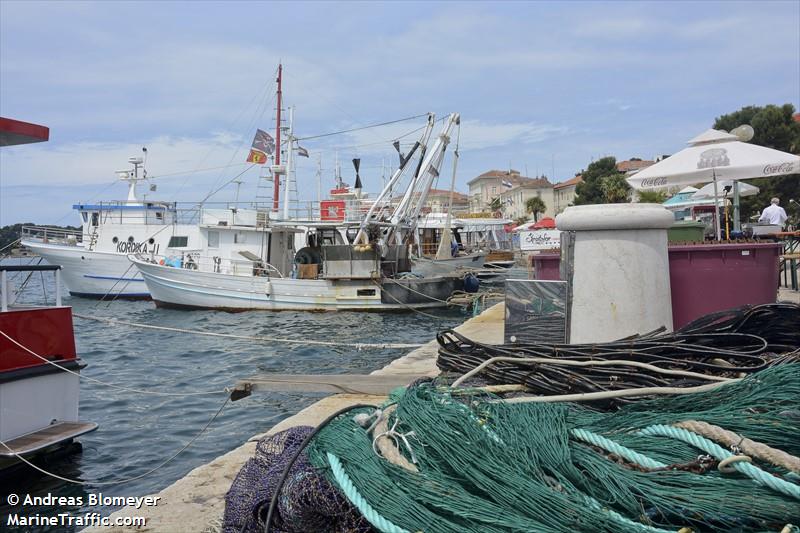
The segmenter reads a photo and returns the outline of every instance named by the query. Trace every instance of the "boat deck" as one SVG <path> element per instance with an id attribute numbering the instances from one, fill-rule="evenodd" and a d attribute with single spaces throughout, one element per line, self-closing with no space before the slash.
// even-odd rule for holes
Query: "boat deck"
<path id="1" fill-rule="evenodd" d="M 95 423 L 83 422 L 58 422 L 40 430 L 26 434 L 6 442 L 4 447 L 0 448 L 0 457 L 13 457 L 17 455 L 27 455 L 72 439 L 84 434 L 95 430 L 99 426 Z"/>

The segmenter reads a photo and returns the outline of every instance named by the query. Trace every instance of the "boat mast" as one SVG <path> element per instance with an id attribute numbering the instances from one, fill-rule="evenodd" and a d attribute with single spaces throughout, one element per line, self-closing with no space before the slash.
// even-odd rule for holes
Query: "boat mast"
<path id="1" fill-rule="evenodd" d="M 281 116 L 282 94 L 282 66 L 280 63 L 278 67 L 277 86 L 277 101 L 276 124 L 275 149 L 275 166 L 280 167 L 281 141 Z M 279 211 L 279 189 L 280 175 L 277 171 L 273 173 L 274 186 L 273 199 L 273 211 Z"/>

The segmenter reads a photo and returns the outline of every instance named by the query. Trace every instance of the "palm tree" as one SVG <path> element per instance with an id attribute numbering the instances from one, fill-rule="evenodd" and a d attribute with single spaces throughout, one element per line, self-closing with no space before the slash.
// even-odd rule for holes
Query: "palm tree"
<path id="1" fill-rule="evenodd" d="M 525 205 L 527 212 L 533 214 L 534 221 L 538 222 L 538 216 L 546 211 L 546 205 L 544 201 L 539 197 L 532 197 L 527 200 Z"/>

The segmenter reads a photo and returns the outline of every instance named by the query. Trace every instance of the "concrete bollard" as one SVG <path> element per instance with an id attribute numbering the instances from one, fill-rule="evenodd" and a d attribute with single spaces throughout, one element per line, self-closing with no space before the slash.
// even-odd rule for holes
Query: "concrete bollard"
<path id="1" fill-rule="evenodd" d="M 659 204 L 604 204 L 569 207 L 555 219 L 558 230 L 571 232 L 573 245 L 566 259 L 572 261 L 571 291 L 570 342 L 575 344 L 610 341 L 638 333 L 646 333 L 662 326 L 673 331 L 667 241 L 667 230 L 674 222 L 673 214 Z"/>

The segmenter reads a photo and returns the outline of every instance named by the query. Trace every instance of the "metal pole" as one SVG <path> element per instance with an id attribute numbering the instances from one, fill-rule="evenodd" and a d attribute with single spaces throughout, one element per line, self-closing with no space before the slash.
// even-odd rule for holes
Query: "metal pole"
<path id="1" fill-rule="evenodd" d="M 738 232 L 741 231 L 740 214 L 740 185 L 738 180 L 733 180 L 733 225 L 734 231 Z"/>
<path id="2" fill-rule="evenodd" d="M 714 187 L 714 216 L 715 232 L 716 240 L 719 241 L 721 240 L 721 229 L 719 217 L 718 190 L 718 186 L 716 178 L 715 172 L 712 168 L 713 181 Z"/>
<path id="3" fill-rule="evenodd" d="M 55 271 L 55 284 L 56 302 L 56 306 L 60 307 L 62 305 L 61 294 L 61 285 L 60 268 Z"/>
<path id="4" fill-rule="evenodd" d="M 290 217 L 290 212 L 289 207 L 292 176 L 293 173 L 294 159 L 293 115 L 294 107 L 289 107 L 289 126 L 287 138 L 287 154 L 285 178 L 284 205 L 284 213 L 283 218 L 287 221 Z"/>
<path id="5" fill-rule="evenodd" d="M 7 272 L 4 270 L 0 272 L 0 310 L 5 313 L 8 309 L 8 295 Z"/>
<path id="6" fill-rule="evenodd" d="M 282 65 L 279 64 L 277 82 L 277 106 L 276 127 L 275 150 L 275 163 L 276 167 L 280 165 L 281 139 L 280 137 L 281 131 L 281 116 L 282 94 L 281 84 L 282 82 Z M 279 187 L 280 175 L 273 171 L 274 184 L 273 211 L 278 211 L 279 207 Z"/>
<path id="7" fill-rule="evenodd" d="M 319 154 L 317 155 L 318 160 L 317 163 L 318 163 L 317 174 L 317 197 L 318 209 L 321 205 L 322 196 L 321 187 L 322 187 L 321 182 L 322 170 L 321 159 L 321 155 Z"/>

